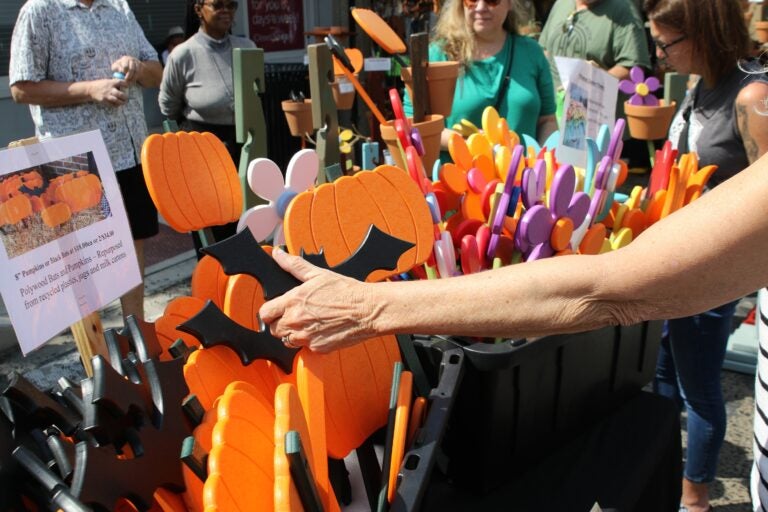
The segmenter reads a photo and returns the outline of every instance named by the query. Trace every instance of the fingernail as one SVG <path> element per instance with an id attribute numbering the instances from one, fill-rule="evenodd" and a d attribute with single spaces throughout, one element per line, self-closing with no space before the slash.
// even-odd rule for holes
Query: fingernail
<path id="1" fill-rule="evenodd" d="M 272 253 L 273 251 L 273 254 L 283 253 L 284 251 L 281 247 L 277 246 L 279 247 L 274 247 Z"/>

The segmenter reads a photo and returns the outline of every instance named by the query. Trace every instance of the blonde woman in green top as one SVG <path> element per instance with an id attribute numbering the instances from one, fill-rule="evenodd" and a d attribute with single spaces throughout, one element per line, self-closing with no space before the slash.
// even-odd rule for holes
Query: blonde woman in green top
<path id="1" fill-rule="evenodd" d="M 462 70 L 456 85 L 452 112 L 445 121 L 448 128 L 464 118 L 480 127 L 482 111 L 488 106 L 497 106 L 500 115 L 506 118 L 511 129 L 521 135 L 526 133 L 542 142 L 556 129 L 554 91 L 549 67 L 542 50 L 534 40 L 517 34 L 512 0 L 449 0 L 443 7 L 434 31 L 429 53 L 429 61 L 455 60 L 459 62 Z M 445 128 L 441 140 L 444 149 L 452 130 Z M 409 116 L 413 111 L 407 97 L 404 108 Z M 505 86 L 505 77 L 510 77 Z"/>

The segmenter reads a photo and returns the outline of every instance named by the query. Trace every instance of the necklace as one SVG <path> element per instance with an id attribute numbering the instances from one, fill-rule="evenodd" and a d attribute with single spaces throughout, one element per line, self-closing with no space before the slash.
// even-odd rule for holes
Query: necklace
<path id="1" fill-rule="evenodd" d="M 219 63 L 219 58 L 224 58 L 223 55 L 227 54 L 231 57 L 231 42 L 227 36 L 226 41 L 221 41 L 221 44 L 215 44 L 220 42 L 215 40 L 216 43 L 211 42 L 210 46 L 213 51 L 212 58 L 214 64 L 216 68 L 228 97 L 231 110 L 234 111 L 234 97 L 233 86 L 226 78 Z M 231 62 L 226 63 L 231 70 Z M 232 78 L 230 72 L 228 77 Z"/>

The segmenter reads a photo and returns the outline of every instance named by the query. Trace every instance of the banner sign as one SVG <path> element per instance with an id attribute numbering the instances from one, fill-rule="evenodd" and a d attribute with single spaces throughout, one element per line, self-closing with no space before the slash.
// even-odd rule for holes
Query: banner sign
<path id="1" fill-rule="evenodd" d="M 248 19 L 251 39 L 261 48 L 268 52 L 298 49 L 302 49 L 306 46 L 304 33 L 303 0 L 248 0 Z"/>

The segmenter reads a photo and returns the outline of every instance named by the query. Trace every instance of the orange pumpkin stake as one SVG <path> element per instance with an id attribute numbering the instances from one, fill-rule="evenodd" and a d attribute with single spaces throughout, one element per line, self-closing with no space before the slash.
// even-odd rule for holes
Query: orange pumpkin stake
<path id="1" fill-rule="evenodd" d="M 243 196 L 236 169 L 222 142 L 210 133 L 186 132 L 149 135 L 142 148 L 142 166 L 150 195 L 159 211 L 175 231 L 183 232 L 192 231 L 237 221 L 243 209 Z"/>

